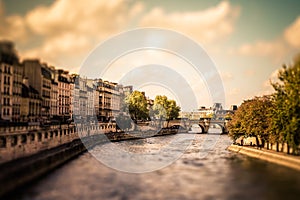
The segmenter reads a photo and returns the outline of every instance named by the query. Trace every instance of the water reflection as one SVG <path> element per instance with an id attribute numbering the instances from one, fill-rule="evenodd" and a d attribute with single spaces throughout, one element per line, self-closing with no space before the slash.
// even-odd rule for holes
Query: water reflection
<path id="1" fill-rule="evenodd" d="M 199 150 L 206 136 L 199 134 L 183 155 L 175 162 L 167 167 L 150 173 L 134 174 L 117 171 L 107 167 L 101 163 L 88 153 L 83 154 L 32 185 L 27 187 L 18 195 L 12 198 L 17 199 L 134 199 L 298 199 L 300 192 L 300 172 L 283 167 L 250 158 L 226 151 L 226 147 L 231 143 L 227 136 L 222 136 L 213 150 L 208 153 L 206 157 L 202 157 Z M 169 138 L 157 137 L 145 142 L 130 141 L 119 143 L 118 145 L 134 144 L 132 151 L 141 151 L 146 152 L 151 148 Z M 101 146 L 98 146 L 93 150 L 98 151 Z"/>

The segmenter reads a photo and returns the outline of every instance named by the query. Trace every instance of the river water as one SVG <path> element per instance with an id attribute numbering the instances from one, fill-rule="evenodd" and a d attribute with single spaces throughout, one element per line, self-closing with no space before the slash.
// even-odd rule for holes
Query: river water
<path id="1" fill-rule="evenodd" d="M 93 148 L 90 152 L 86 152 L 37 181 L 31 184 L 15 193 L 14 199 L 38 200 L 71 199 L 164 199 L 280 199 L 299 199 L 300 195 L 300 172 L 294 170 L 238 154 L 227 151 L 225 148 L 231 144 L 230 140 L 225 134 L 220 136 L 200 134 L 194 135 L 191 141 L 191 135 L 185 134 L 181 134 L 191 143 L 177 160 L 170 162 L 163 162 L 175 154 L 174 145 L 170 151 L 170 156 L 152 157 L 149 162 L 145 160 L 146 164 L 141 166 L 151 165 L 148 169 L 146 173 L 135 173 L 121 172 L 128 170 L 128 163 L 124 163 L 124 170 L 119 162 L 116 168 L 121 168 L 119 171 L 106 165 L 114 167 L 113 162 L 103 164 L 95 158 L 102 159 L 96 154 L 103 154 L 102 150 L 110 148 L 109 144 L 99 145 Z M 150 138 L 132 141 L 126 141 L 114 143 L 117 147 L 134 152 L 150 152 L 158 149 L 168 143 L 178 135 L 168 136 Z M 203 143 L 210 140 L 217 143 L 208 149 L 203 148 Z M 159 164 L 155 166 L 154 163 L 170 164 L 158 170 L 148 170 L 153 166 L 159 169 Z M 110 160 L 119 160 L 122 156 L 111 156 Z M 181 150 L 180 144 L 177 148 Z M 200 151 L 205 151 L 205 155 Z M 139 170 L 142 168 L 135 168 Z"/>

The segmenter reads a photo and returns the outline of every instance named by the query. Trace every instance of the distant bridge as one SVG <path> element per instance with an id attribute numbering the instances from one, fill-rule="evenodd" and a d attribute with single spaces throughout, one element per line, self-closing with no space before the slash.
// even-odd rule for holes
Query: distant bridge
<path id="1" fill-rule="evenodd" d="M 228 132 L 225 120 L 215 120 L 211 119 L 207 118 L 209 119 L 192 120 L 188 119 L 178 119 L 170 121 L 170 125 L 180 125 L 186 129 L 189 130 L 193 127 L 197 126 L 201 128 L 202 131 L 200 132 L 205 133 L 213 133 L 214 130 L 220 130 L 222 134 L 227 134 Z"/>

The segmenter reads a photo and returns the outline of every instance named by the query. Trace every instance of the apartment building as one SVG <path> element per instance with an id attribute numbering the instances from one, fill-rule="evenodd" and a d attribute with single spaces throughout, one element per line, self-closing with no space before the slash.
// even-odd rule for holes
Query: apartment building
<path id="1" fill-rule="evenodd" d="M 0 100 L 0 120 L 16 121 L 20 120 L 20 92 L 21 94 L 20 87 L 21 87 L 20 82 L 20 76 L 22 76 L 22 71 L 19 65 L 19 59 L 15 50 L 13 42 L 8 41 L 2 41 L 0 44 L 0 95 L 1 93 Z M 16 73 L 14 76 L 14 71 Z"/>
<path id="2" fill-rule="evenodd" d="M 38 91 L 42 98 L 41 114 L 43 120 L 46 120 L 50 118 L 51 93 L 51 86 L 52 82 L 51 77 L 51 71 L 45 63 L 42 64 L 38 59 L 32 59 L 28 60 L 24 60 L 23 62 L 24 70 L 24 77 L 29 79 L 28 80 L 29 85 Z"/>

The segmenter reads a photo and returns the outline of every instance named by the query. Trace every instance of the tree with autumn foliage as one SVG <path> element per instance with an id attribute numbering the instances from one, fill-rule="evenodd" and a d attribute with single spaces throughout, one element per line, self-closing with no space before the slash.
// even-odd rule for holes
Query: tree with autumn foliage
<path id="1" fill-rule="evenodd" d="M 276 91 L 274 95 L 274 106 L 275 106 L 272 119 L 273 119 L 272 123 L 274 131 L 272 137 L 279 142 L 286 142 L 293 150 L 293 154 L 299 154 L 300 136 L 300 56 L 298 56 L 290 66 L 284 65 L 282 69 L 278 72 L 278 83 L 272 83 L 272 85 Z"/>
<path id="2" fill-rule="evenodd" d="M 249 136 L 253 136 L 262 138 L 263 143 L 269 139 L 269 134 L 271 130 L 271 121 L 272 105 L 273 107 L 272 100 L 272 96 L 264 96 L 262 97 L 256 97 L 252 99 L 244 101 L 239 108 L 232 117 L 232 120 L 228 124 L 229 136 L 236 140 L 240 135 Z"/>
<path id="3" fill-rule="evenodd" d="M 240 135 L 261 137 L 262 140 L 272 143 L 277 143 L 277 151 L 279 143 L 283 144 L 286 143 L 288 147 L 292 147 L 293 154 L 300 154 L 300 76 L 300 56 L 298 56 L 290 66 L 284 65 L 278 74 L 278 81 L 274 83 L 271 83 L 276 92 L 269 96 L 257 97 L 256 98 L 244 101 L 232 117 L 232 119 L 228 124 L 229 135 L 234 139 L 237 139 Z"/>

